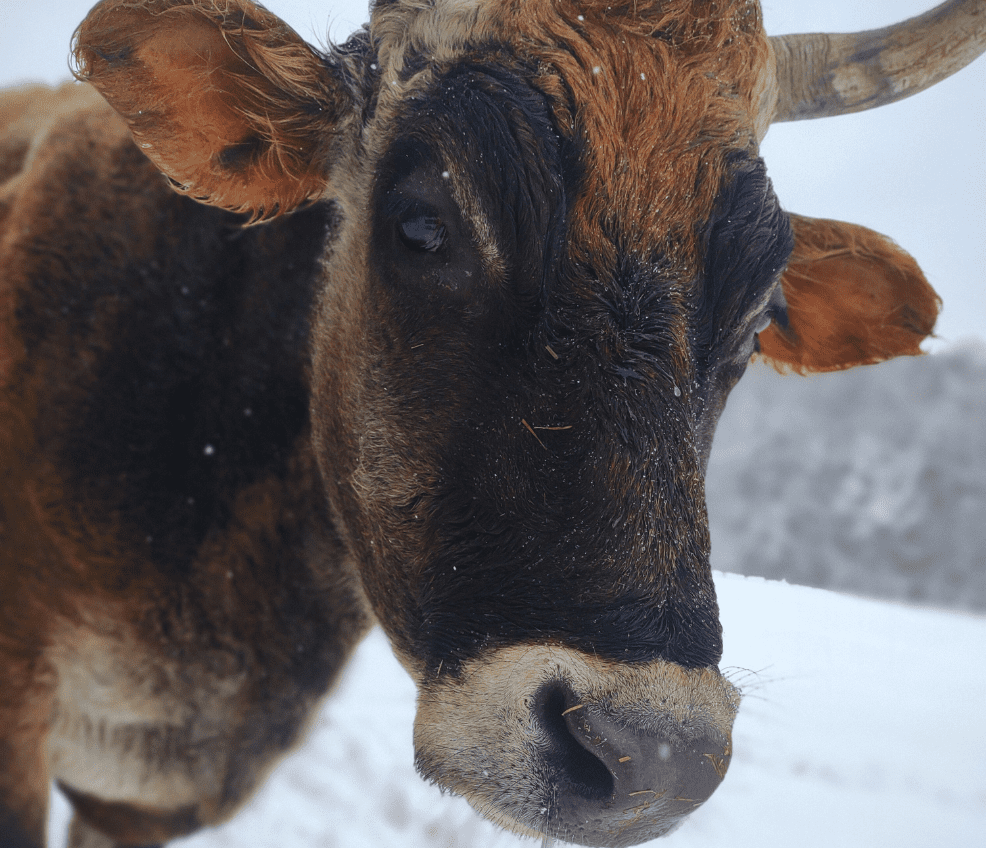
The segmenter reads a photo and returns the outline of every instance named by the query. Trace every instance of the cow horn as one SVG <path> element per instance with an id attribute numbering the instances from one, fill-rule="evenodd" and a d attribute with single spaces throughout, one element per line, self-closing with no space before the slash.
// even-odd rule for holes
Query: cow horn
<path id="1" fill-rule="evenodd" d="M 847 114 L 885 105 L 922 91 L 958 71 L 986 50 L 986 0 L 950 0 L 924 14 L 885 28 L 846 34 L 796 34 L 772 37 L 771 41 L 777 61 L 778 100 L 773 118 L 774 122 L 799 120 Z"/>

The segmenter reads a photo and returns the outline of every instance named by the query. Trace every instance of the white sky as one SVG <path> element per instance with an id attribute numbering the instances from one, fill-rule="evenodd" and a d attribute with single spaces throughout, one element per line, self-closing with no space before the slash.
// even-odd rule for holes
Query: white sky
<path id="1" fill-rule="evenodd" d="M 971 336 L 986 338 L 986 119 L 986 61 L 982 57 L 962 72 L 925 93 L 879 110 L 832 119 L 775 126 L 761 149 L 783 205 L 791 211 L 858 222 L 891 236 L 914 255 L 945 302 L 937 333 L 945 343 Z M 72 31 L 91 6 L 90 0 L 5 0 L 0 56 L 0 85 L 26 80 L 56 81 L 67 78 L 66 56 Z M 769 0 L 763 4 L 768 32 L 847 31 L 879 27 L 922 12 L 934 5 L 934 0 Z M 268 0 L 267 5 L 307 38 L 319 41 L 329 26 L 332 38 L 340 40 L 367 18 L 366 0 Z"/>

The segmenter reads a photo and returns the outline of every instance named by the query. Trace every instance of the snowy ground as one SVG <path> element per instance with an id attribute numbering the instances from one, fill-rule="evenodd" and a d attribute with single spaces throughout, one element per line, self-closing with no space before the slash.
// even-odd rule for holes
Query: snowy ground
<path id="1" fill-rule="evenodd" d="M 968 848 L 986 832 L 986 764 L 982 718 L 986 689 L 986 617 L 894 605 L 760 579 L 720 573 L 716 575 L 726 642 L 723 667 L 746 693 L 734 732 L 735 756 L 724 784 L 678 832 L 652 844 L 676 848 L 797 846 L 801 848 L 877 848 Z M 422 783 L 413 771 L 410 739 L 414 708 L 414 686 L 393 659 L 381 633 L 375 630 L 361 648 L 334 698 L 327 703 L 307 744 L 279 767 L 254 802 L 227 826 L 173 845 L 183 848 L 496 848 L 533 844 L 499 832 L 475 816 L 466 804 Z"/>

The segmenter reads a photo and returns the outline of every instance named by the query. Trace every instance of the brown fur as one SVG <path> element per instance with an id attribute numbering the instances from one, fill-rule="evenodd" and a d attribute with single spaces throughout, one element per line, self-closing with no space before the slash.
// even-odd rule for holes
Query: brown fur
<path id="1" fill-rule="evenodd" d="M 134 2 L 111 4 L 94 10 L 76 32 L 74 53 L 79 78 L 93 83 L 128 123 L 139 146 L 183 191 L 223 208 L 250 213 L 254 221 L 265 220 L 318 196 L 324 188 L 321 166 L 324 159 L 335 151 L 332 128 L 342 131 L 344 95 L 320 72 L 315 54 L 281 20 L 251 3 L 228 0 L 220 2 Z M 180 112 L 172 104 L 175 91 L 183 92 Z M 99 51 L 87 47 L 99 43 Z"/>
<path id="2" fill-rule="evenodd" d="M 864 227 L 843 222 L 792 216 L 796 239 L 795 250 L 782 279 L 791 327 L 785 331 L 774 325 L 760 335 L 761 356 L 780 370 L 789 368 L 800 373 L 831 371 L 879 362 L 900 355 L 920 355 L 920 344 L 932 331 L 942 303 L 913 259 L 889 238 Z"/>
<path id="3" fill-rule="evenodd" d="M 3 94 L 0 109 L 5 126 L 0 242 L 0 345 L 3 395 L 0 399 L 0 471 L 5 482 L 0 513 L 3 564 L 0 568 L 0 652 L 3 658 L 3 685 L 0 689 L 0 724 L 7 732 L 0 746 L 5 767 L 0 772 L 0 798 L 18 817 L 26 839 L 43 831 L 49 777 L 44 746 L 50 725 L 55 678 L 43 655 L 50 620 L 67 612 L 84 576 L 84 566 L 69 542 L 47 523 L 42 512 L 60 486 L 48 463 L 38 453 L 34 439 L 38 395 L 44 384 L 10 386 L 24 365 L 25 350 L 17 327 L 16 308 L 20 292 L 52 273 L 50 265 L 61 261 L 57 253 L 33 257 L 25 232 L 44 240 L 48 226 L 60 230 L 58 165 L 68 151 L 84 150 L 87 136 L 104 142 L 114 134 L 123 139 L 124 127 L 90 90 L 68 85 L 55 92 L 38 88 Z M 80 114 L 95 119 L 81 130 L 75 123 Z M 51 234 L 53 239 L 72 240 L 64 230 Z M 14 822 L 2 822 L 4 811 L 0 806 L 0 827 L 13 828 Z"/>
<path id="4" fill-rule="evenodd" d="M 595 2 L 511 3 L 502 27 L 543 62 L 545 86 L 556 93 L 559 123 L 563 128 L 574 118 L 585 138 L 591 165 L 587 169 L 588 184 L 574 215 L 577 221 L 619 231 L 629 244 L 650 243 L 654 233 L 666 234 L 668 254 L 681 260 L 686 274 L 694 260 L 695 221 L 708 220 L 725 170 L 725 157 L 730 149 L 752 147 L 750 66 L 767 59 L 767 46 L 758 9 L 754 4 L 720 4 L 690 0 L 612 3 L 600 0 Z M 595 257 L 614 248 L 596 235 L 575 233 L 575 239 L 588 238 L 584 249 Z M 651 103 L 668 103 L 666 110 L 648 108 Z"/>

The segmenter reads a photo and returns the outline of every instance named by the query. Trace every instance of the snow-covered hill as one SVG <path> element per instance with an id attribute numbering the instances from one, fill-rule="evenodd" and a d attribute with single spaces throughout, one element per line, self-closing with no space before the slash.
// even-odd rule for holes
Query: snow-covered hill
<path id="1" fill-rule="evenodd" d="M 716 436 L 706 482 L 715 568 L 784 579 L 797 583 L 869 595 L 972 610 L 986 610 L 986 345 L 972 343 L 929 356 L 901 359 L 868 368 L 812 377 L 782 376 L 764 366 L 752 366 L 731 395 Z"/>
<path id="2" fill-rule="evenodd" d="M 673 836 L 651 843 L 656 848 L 780 848 L 881 848 L 968 848 L 986 834 L 986 759 L 983 755 L 982 707 L 986 692 L 986 617 L 908 607 L 731 574 L 716 574 L 727 647 L 722 666 L 746 692 L 734 732 L 734 759 L 722 787 Z M 227 826 L 173 845 L 182 848 L 506 848 L 535 845 L 500 832 L 478 818 L 465 803 L 424 784 L 412 770 L 413 685 L 394 660 L 381 633 L 374 630 L 316 723 L 307 745 L 280 765 L 255 801 Z"/>

